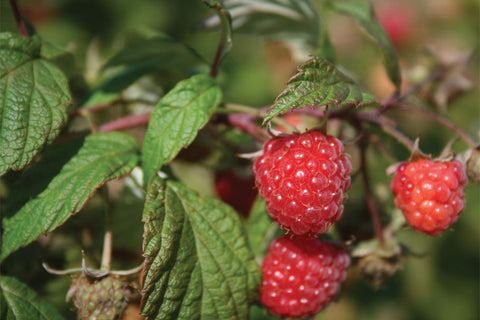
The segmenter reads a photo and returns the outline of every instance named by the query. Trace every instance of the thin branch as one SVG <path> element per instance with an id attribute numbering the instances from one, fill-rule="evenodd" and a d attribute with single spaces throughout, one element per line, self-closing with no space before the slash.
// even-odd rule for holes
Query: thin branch
<path id="1" fill-rule="evenodd" d="M 373 113 L 357 113 L 359 120 L 364 121 L 379 127 L 386 133 L 393 137 L 410 151 L 414 151 L 414 142 L 401 132 L 396 129 L 391 125 L 387 123 L 389 119 L 384 117 L 378 116 Z"/>
<path id="2" fill-rule="evenodd" d="M 22 36 L 28 37 L 29 35 L 28 31 L 22 17 L 16 0 L 9 0 L 10 5 L 14 15 L 15 20 L 17 24 L 19 31 Z"/>
<path id="3" fill-rule="evenodd" d="M 424 116 L 442 125 L 460 136 L 470 147 L 474 148 L 477 144 L 473 138 L 467 133 L 465 131 L 448 120 L 436 114 L 424 109 L 414 107 L 402 102 L 392 102 L 392 106 L 397 109 L 401 109 L 409 112 L 413 112 Z"/>
<path id="4" fill-rule="evenodd" d="M 210 72 L 210 76 L 215 77 L 217 74 L 218 67 L 221 61 L 226 54 L 230 50 L 232 46 L 231 29 L 231 17 L 229 13 L 223 9 L 221 4 L 216 2 L 212 4 L 206 0 L 202 1 L 209 7 L 217 10 L 218 17 L 222 26 L 220 39 L 214 59 L 211 68 Z"/>
<path id="5" fill-rule="evenodd" d="M 143 114 L 141 115 L 129 115 L 119 119 L 114 120 L 105 124 L 101 125 L 98 132 L 107 132 L 123 130 L 148 124 L 150 118 L 150 114 Z"/>

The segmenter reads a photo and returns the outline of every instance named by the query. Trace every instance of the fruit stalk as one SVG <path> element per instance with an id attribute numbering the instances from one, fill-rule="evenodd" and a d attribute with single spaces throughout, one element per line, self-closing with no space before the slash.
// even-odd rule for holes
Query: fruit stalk
<path id="1" fill-rule="evenodd" d="M 105 231 L 103 248 L 101 265 L 100 269 L 103 270 L 109 271 L 111 266 L 112 252 L 112 241 L 113 243 L 112 234 L 112 205 L 110 200 L 109 193 L 107 185 L 104 185 L 102 188 L 105 205 L 106 226 Z"/>

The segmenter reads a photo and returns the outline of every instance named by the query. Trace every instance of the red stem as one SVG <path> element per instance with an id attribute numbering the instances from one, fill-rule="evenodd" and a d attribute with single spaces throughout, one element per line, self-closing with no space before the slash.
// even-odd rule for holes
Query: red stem
<path id="1" fill-rule="evenodd" d="M 148 124 L 150 118 L 150 114 L 144 114 L 142 115 L 129 115 L 124 117 L 107 123 L 100 126 L 99 132 L 106 132 L 117 131 Z"/>
<path id="2" fill-rule="evenodd" d="M 407 110 L 405 111 L 414 112 L 420 114 L 444 126 L 457 134 L 462 137 L 469 146 L 473 148 L 476 147 L 477 144 L 472 137 L 463 130 L 448 120 L 438 115 L 427 110 L 413 107 L 405 103 L 399 102 L 392 102 L 391 104 L 393 108 Z"/>
<path id="3" fill-rule="evenodd" d="M 29 34 L 26 27 L 19 10 L 18 5 L 16 0 L 9 0 L 10 5 L 14 15 L 15 20 L 17 24 L 20 34 L 27 37 L 29 36 Z"/>
<path id="4" fill-rule="evenodd" d="M 375 201 L 372 195 L 367 166 L 366 157 L 366 150 L 368 135 L 360 142 L 360 168 L 365 190 L 366 203 L 374 226 L 375 231 L 380 247 L 384 247 L 384 240 L 383 229 L 380 218 L 379 213 L 376 206 Z"/>

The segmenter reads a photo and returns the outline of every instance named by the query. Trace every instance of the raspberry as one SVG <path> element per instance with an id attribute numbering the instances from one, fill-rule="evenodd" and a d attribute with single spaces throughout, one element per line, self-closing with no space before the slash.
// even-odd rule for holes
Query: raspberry
<path id="1" fill-rule="evenodd" d="M 78 309 L 78 319 L 118 319 L 124 312 L 128 304 L 128 302 L 132 294 L 132 290 L 125 281 L 115 276 L 108 276 L 96 281 L 92 282 L 84 276 L 72 278 L 72 285 L 67 295 L 67 301 L 73 296 L 75 305 Z"/>
<path id="2" fill-rule="evenodd" d="M 257 191 L 255 188 L 255 181 L 252 176 L 244 177 L 231 170 L 223 171 L 217 173 L 215 177 L 215 188 L 217 193 L 221 200 L 232 206 L 234 208 L 245 217 L 248 217 L 251 208 L 257 195 Z"/>
<path id="3" fill-rule="evenodd" d="M 305 317 L 314 315 L 321 310 L 323 306 L 334 299 L 337 295 L 346 276 L 346 271 L 350 263 L 349 256 L 342 251 L 335 250 L 330 244 L 320 242 L 315 238 L 304 236 L 284 236 L 272 242 L 262 264 L 263 279 L 260 289 L 260 300 L 274 315 L 286 317 Z"/>
<path id="4" fill-rule="evenodd" d="M 465 208 L 465 201 L 463 189 L 467 183 L 467 178 L 463 166 L 459 161 L 455 160 L 447 162 L 422 159 L 414 162 L 407 162 L 401 163 L 397 169 L 391 185 L 392 191 L 395 196 L 394 200 L 397 207 L 401 209 L 408 222 L 417 230 L 432 235 L 437 235 L 454 223 Z"/>
<path id="5" fill-rule="evenodd" d="M 315 131 L 271 139 L 264 146 L 262 155 L 254 161 L 254 170 L 260 195 L 267 201 L 267 210 L 269 214 L 281 227 L 298 235 L 308 234 L 313 236 L 327 232 L 334 222 L 341 218 L 343 211 L 343 203 L 344 194 L 350 185 L 351 164 L 345 155 L 342 143 L 334 137 Z"/>

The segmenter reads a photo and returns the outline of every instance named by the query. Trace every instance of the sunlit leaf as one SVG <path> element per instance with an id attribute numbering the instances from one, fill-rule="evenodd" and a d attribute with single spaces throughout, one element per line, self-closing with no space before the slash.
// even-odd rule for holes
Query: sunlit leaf
<path id="1" fill-rule="evenodd" d="M 152 319 L 247 319 L 250 303 L 255 299 L 260 279 L 260 271 L 251 251 L 238 214 L 230 207 L 213 197 L 202 197 L 178 183 L 164 181 L 157 177 L 149 185 L 143 219 L 145 223 L 144 246 L 145 266 L 143 276 L 143 284 L 142 313 Z"/>
<path id="2" fill-rule="evenodd" d="M 55 139 L 67 120 L 67 108 L 71 103 L 71 97 L 69 92 L 67 79 L 58 67 L 40 56 L 41 42 L 37 37 L 23 37 L 17 34 L 0 33 L 0 176 L 11 170 L 19 170 L 28 165 L 36 154 Z"/>
<path id="3" fill-rule="evenodd" d="M 220 89 L 216 84 L 213 78 L 207 75 L 201 74 L 180 82 L 158 102 L 153 111 L 151 116 L 145 137 L 142 150 L 142 160 L 144 172 L 144 182 L 147 184 L 156 171 L 160 169 L 163 165 L 171 161 L 183 147 L 187 146 L 193 141 L 196 136 L 198 131 L 206 124 L 221 101 L 222 93 Z"/>
<path id="4" fill-rule="evenodd" d="M 351 105 L 360 106 L 375 103 L 375 98 L 369 93 L 360 87 L 351 79 L 340 71 L 331 63 L 319 57 L 314 57 L 298 67 L 298 73 L 289 80 L 287 88 L 276 98 L 273 108 L 268 112 L 264 120 L 264 123 L 277 115 L 292 109 L 300 108 L 305 106 L 320 107 L 331 103 L 337 107 L 347 105 Z"/>
<path id="5" fill-rule="evenodd" d="M 138 162 L 138 144 L 130 135 L 118 132 L 112 132 L 103 134 L 96 134 L 88 136 L 76 155 L 71 158 L 63 167 L 59 173 L 48 185 L 46 189 L 28 202 L 12 217 L 3 219 L 4 233 L 3 231 L 0 261 L 12 252 L 36 239 L 39 235 L 53 231 L 70 217 L 79 211 L 96 190 L 108 181 L 122 176 L 130 172 Z"/>

